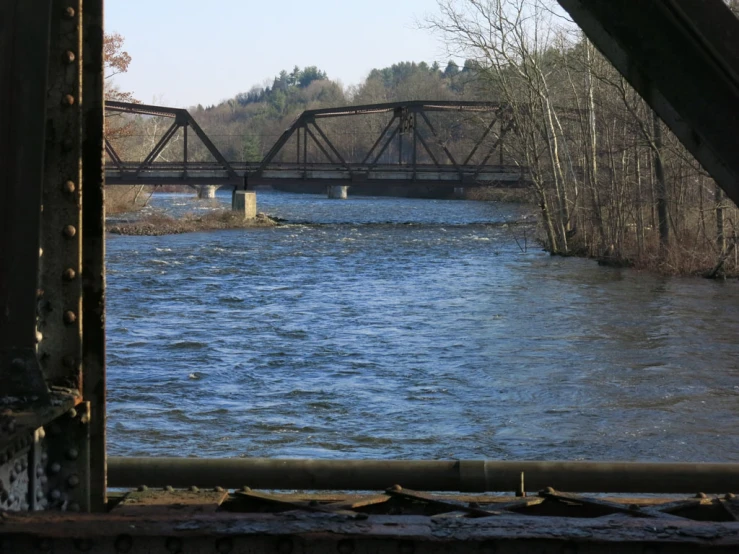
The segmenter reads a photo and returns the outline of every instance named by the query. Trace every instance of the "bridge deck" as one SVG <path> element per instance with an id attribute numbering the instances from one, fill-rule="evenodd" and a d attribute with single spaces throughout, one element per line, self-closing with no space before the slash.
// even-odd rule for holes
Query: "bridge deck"
<path id="1" fill-rule="evenodd" d="M 232 163 L 236 176 L 230 176 L 219 163 L 162 163 L 151 164 L 140 172 L 137 164 L 123 164 L 118 167 L 109 165 L 106 169 L 106 184 L 111 185 L 189 185 L 193 184 L 232 185 L 243 185 L 245 176 L 249 185 L 275 184 L 289 182 L 324 183 L 336 185 L 361 186 L 371 184 L 414 184 L 454 186 L 485 186 L 502 183 L 514 186 L 522 181 L 522 170 L 516 166 L 490 166 L 481 168 L 477 166 L 437 166 L 430 164 L 417 165 L 416 167 L 393 164 L 371 166 L 366 164 L 313 164 L 277 163 L 261 168 L 259 163 Z"/>

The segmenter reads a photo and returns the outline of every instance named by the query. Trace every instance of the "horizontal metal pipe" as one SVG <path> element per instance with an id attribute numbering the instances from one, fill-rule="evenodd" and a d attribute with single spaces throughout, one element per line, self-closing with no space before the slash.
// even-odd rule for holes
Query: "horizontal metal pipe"
<path id="1" fill-rule="evenodd" d="M 344 460 L 304 460 L 259 458 L 217 459 L 175 458 L 131 458 L 113 457 L 108 460 L 108 486 L 126 488 L 144 485 L 155 487 L 186 487 L 191 486 L 236 488 L 247 486 L 257 489 L 290 490 L 383 490 L 395 484 L 411 489 L 430 491 L 491 492 L 506 492 L 519 490 L 523 473 L 525 491 L 535 491 L 551 486 L 560 491 L 618 493 L 723 493 L 739 491 L 739 464 L 689 463 L 561 462 Z"/>

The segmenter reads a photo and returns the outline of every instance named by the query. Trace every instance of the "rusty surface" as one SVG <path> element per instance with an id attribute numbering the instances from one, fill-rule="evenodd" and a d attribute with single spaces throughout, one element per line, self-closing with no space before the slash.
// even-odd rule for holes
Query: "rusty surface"
<path id="1" fill-rule="evenodd" d="M 81 198 L 79 193 L 81 177 L 81 122 L 80 118 L 81 78 L 81 57 L 71 64 L 62 58 L 64 52 L 80 53 L 82 0 L 51 0 L 52 11 L 46 120 L 47 133 L 44 170 L 43 209 L 41 225 L 41 245 L 43 252 L 39 277 L 39 289 L 44 292 L 40 301 L 38 326 L 43 338 L 39 344 L 39 356 L 46 380 L 52 385 L 81 391 L 81 343 L 82 321 L 79 316 L 82 303 L 81 285 L 78 278 L 66 280 L 63 275 L 70 269 L 78 276 L 81 271 Z M 75 184 L 75 192 L 68 193 L 67 181 Z M 67 7 L 73 8 L 74 16 L 66 16 Z M 65 318 L 65 313 L 74 314 L 74 321 Z"/>
<path id="2" fill-rule="evenodd" d="M 152 490 L 142 488 L 142 490 L 131 492 L 114 508 L 113 513 L 119 516 L 133 516 L 142 517 L 150 515 L 178 514 L 182 515 L 186 514 L 191 515 L 215 513 L 229 496 L 228 492 L 222 490 L 218 491 L 184 491 Z"/>
<path id="3" fill-rule="evenodd" d="M 633 548 L 649 545 L 688 553 L 700 546 L 705 551 L 729 552 L 739 547 L 739 525 L 735 523 L 704 522 L 671 520 L 662 522 L 618 516 L 582 519 L 556 517 L 544 518 L 523 515 L 469 519 L 463 518 L 446 519 L 423 516 L 402 516 L 372 515 L 360 520 L 341 515 L 299 511 L 276 514 L 177 514 L 170 510 L 148 514 L 143 518 L 115 514 L 101 515 L 40 514 L 32 516 L 4 514 L 0 523 L 0 532 L 6 542 L 6 553 L 9 537 L 13 545 L 21 544 L 24 537 L 32 537 L 32 546 L 44 540 L 53 542 L 55 552 L 73 551 L 75 540 L 89 540 L 97 552 L 115 552 L 115 543 L 125 537 L 141 551 L 164 551 L 167 539 L 176 538 L 188 545 L 188 552 L 212 551 L 216 540 L 229 539 L 254 547 L 262 545 L 272 552 L 279 541 L 289 541 L 296 551 L 313 551 L 320 546 L 332 546 L 334 553 L 340 543 L 351 542 L 358 551 L 372 547 L 376 550 L 398 551 L 399 545 L 411 543 L 419 550 L 434 551 L 453 548 L 455 552 L 465 548 L 479 552 L 482 545 L 493 546 L 500 552 L 562 552 L 562 546 L 576 545 L 581 549 L 596 545 L 601 548 L 622 548 L 621 552 L 634 552 Z M 508 550 L 513 544 L 518 550 Z"/>

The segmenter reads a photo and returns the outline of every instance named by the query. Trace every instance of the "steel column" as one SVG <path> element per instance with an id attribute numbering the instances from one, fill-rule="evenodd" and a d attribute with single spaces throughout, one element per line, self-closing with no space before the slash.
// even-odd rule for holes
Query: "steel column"
<path id="1" fill-rule="evenodd" d="M 50 3 L 43 1 L 14 0 L 0 4 L 0 157 L 0 281 L 0 380 L 2 384 L 0 400 L 16 397 L 42 397 L 48 400 L 47 391 L 36 354 L 37 334 L 36 326 L 37 278 L 39 264 L 40 226 L 45 138 L 46 87 L 48 68 L 50 12 Z"/>
<path id="2" fill-rule="evenodd" d="M 82 295 L 83 299 L 82 360 L 83 373 L 82 390 L 85 403 L 78 407 L 76 417 L 68 413 L 70 433 L 76 433 L 80 444 L 77 464 L 81 484 L 87 487 L 82 498 L 79 492 L 75 493 L 82 508 L 98 512 L 104 511 L 107 498 L 106 431 L 105 300 L 105 231 L 103 138 L 104 118 L 103 0 L 84 0 L 82 19 L 83 38 L 82 45 L 83 58 L 82 117 L 82 202 L 84 209 L 82 215 Z"/>

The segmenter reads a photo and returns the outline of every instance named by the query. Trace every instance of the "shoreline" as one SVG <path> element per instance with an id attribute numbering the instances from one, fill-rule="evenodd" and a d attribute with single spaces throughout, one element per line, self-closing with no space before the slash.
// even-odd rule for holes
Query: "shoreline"
<path id="1" fill-rule="evenodd" d="M 270 228 L 278 226 L 279 222 L 262 213 L 257 214 L 256 219 L 245 219 L 235 212 L 228 210 L 221 210 L 203 215 L 195 215 L 189 214 L 180 218 L 176 218 L 163 214 L 153 214 L 136 221 L 117 223 L 107 226 L 106 232 L 113 235 L 134 236 L 160 236 L 219 230 L 238 229 Z"/>

